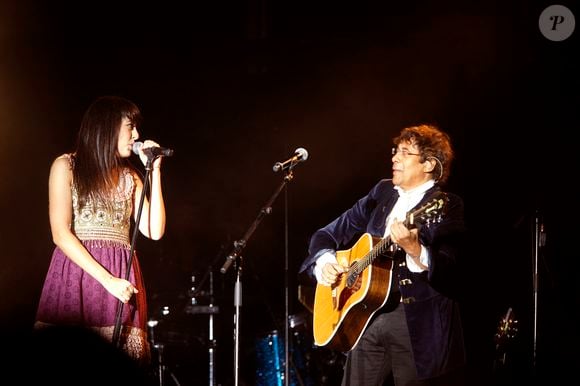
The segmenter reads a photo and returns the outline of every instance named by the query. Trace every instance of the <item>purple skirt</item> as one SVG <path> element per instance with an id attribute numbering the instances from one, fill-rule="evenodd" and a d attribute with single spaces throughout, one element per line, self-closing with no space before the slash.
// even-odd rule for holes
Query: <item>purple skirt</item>
<path id="1" fill-rule="evenodd" d="M 37 311 L 35 328 L 51 326 L 83 326 L 95 331 L 111 342 L 114 331 L 119 300 L 108 292 L 103 286 L 66 256 L 57 246 L 54 251 L 41 294 Z M 136 253 L 133 257 L 129 280 L 139 291 L 127 304 L 122 305 L 120 344 L 130 356 L 140 361 L 149 361 L 149 345 L 147 339 L 147 308 L 145 288 Z M 130 252 L 129 246 L 116 242 L 97 240 L 82 241 L 85 247 L 98 262 L 114 276 L 125 278 Z"/>

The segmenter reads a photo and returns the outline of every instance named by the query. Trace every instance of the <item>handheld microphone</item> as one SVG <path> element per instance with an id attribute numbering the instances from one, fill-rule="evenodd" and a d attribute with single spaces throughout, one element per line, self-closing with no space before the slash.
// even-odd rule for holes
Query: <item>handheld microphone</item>
<path id="1" fill-rule="evenodd" d="M 302 148 L 297 148 L 293 156 L 287 160 L 280 162 L 276 162 L 273 167 L 273 172 L 277 172 L 281 170 L 285 170 L 289 168 L 293 168 L 297 163 L 301 162 L 306 161 L 308 157 L 308 153 L 306 149 Z"/>
<path id="2" fill-rule="evenodd" d="M 152 147 L 143 149 L 143 151 L 147 157 L 152 157 L 154 158 L 159 156 L 163 156 L 167 157 L 172 156 L 174 152 L 172 149 L 160 147 Z M 133 145 L 133 153 L 139 156 L 139 150 L 141 150 L 144 144 L 141 142 L 136 141 Z"/>

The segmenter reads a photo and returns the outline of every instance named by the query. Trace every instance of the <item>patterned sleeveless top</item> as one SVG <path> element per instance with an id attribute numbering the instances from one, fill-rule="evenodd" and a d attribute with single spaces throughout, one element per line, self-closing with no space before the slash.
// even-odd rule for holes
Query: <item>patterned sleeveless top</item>
<path id="1" fill-rule="evenodd" d="M 110 208 L 98 202 L 94 205 L 91 199 L 86 200 L 85 204 L 81 208 L 79 205 L 78 193 L 73 185 L 72 190 L 73 216 L 73 231 L 79 239 L 83 241 L 93 240 L 104 240 L 104 246 L 110 242 L 114 242 L 122 244 L 127 247 L 131 246 L 129 237 L 131 216 L 133 209 L 133 201 L 132 199 L 135 187 L 135 183 L 131 172 L 128 168 L 124 168 L 121 174 L 112 205 Z"/>

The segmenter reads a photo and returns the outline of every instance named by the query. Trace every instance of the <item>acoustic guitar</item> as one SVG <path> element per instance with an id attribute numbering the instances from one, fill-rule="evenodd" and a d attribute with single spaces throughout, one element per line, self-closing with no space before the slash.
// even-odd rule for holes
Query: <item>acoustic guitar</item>
<path id="1" fill-rule="evenodd" d="M 345 267 L 349 267 L 348 271 L 342 274 L 333 286 L 316 285 L 313 311 L 313 333 L 315 346 L 324 346 L 344 352 L 352 350 L 359 340 L 372 316 L 387 302 L 390 292 L 393 262 L 392 255 L 395 245 L 391 242 L 390 237 L 378 238 L 365 232 L 350 249 L 336 251 L 336 256 L 338 263 Z M 422 225 L 427 225 L 439 221 L 442 216 L 442 209 L 447 201 L 447 196 L 442 192 L 436 192 L 427 203 L 416 210 L 407 213 L 404 223 L 407 228 L 417 228 Z"/>

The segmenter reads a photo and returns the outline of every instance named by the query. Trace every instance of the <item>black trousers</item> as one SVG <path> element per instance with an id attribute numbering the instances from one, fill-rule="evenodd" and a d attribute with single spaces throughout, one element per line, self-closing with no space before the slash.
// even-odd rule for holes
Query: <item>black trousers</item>
<path id="1" fill-rule="evenodd" d="M 383 313 L 376 316 L 367 327 L 361 338 L 353 350 L 348 353 L 343 375 L 342 386 L 382 386 L 392 376 L 395 386 L 420 386 L 429 385 L 429 383 L 418 380 L 414 362 L 404 309 L 402 304 L 398 304 L 391 312 Z"/>
<path id="2" fill-rule="evenodd" d="M 419 380 L 417 376 L 403 304 L 396 302 L 391 311 L 377 315 L 367 327 L 360 340 L 353 350 L 348 353 L 343 373 L 342 386 L 462 386 L 466 385 L 465 369 L 461 368 L 439 377 L 426 380 Z"/>

